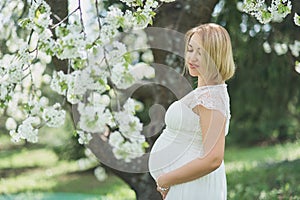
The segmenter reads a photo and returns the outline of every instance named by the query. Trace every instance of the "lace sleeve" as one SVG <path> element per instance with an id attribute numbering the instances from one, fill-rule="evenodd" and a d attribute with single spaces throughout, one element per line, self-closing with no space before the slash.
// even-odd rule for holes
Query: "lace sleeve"
<path id="1" fill-rule="evenodd" d="M 201 105 L 209 109 L 211 109 L 219 111 L 225 116 L 226 120 L 226 126 L 225 131 L 226 135 L 227 135 L 229 127 L 230 113 L 230 108 L 229 97 L 225 83 L 224 85 L 212 86 L 203 87 L 195 89 L 193 95 L 189 96 L 188 106 L 192 109 L 196 107 L 194 106 Z"/>
<path id="2" fill-rule="evenodd" d="M 229 99 L 227 91 L 221 88 L 206 88 L 204 89 L 196 90 L 195 93 L 193 100 L 190 105 L 193 108 L 198 105 L 201 105 L 209 109 L 212 109 L 220 111 L 227 119 L 229 116 Z"/>

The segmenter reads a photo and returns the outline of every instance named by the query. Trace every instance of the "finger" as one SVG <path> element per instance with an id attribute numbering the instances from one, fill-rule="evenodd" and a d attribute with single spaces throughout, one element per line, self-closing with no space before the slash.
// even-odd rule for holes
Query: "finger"
<path id="1" fill-rule="evenodd" d="M 163 197 L 164 200 L 166 198 L 166 194 L 164 194 Z"/>

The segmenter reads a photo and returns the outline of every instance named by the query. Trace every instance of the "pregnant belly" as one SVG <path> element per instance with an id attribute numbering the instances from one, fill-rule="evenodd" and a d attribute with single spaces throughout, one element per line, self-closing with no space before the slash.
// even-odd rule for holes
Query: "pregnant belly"
<path id="1" fill-rule="evenodd" d="M 156 141 L 151 150 L 149 160 L 149 169 L 151 176 L 155 179 L 160 175 L 167 172 L 171 171 L 179 167 L 201 155 L 201 142 L 196 134 L 179 131 L 172 130 L 167 127 Z"/>

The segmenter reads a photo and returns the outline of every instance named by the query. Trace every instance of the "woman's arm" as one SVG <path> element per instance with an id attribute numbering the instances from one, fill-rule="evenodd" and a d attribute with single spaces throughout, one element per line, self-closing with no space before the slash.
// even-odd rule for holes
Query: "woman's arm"
<path id="1" fill-rule="evenodd" d="M 195 159 L 189 162 L 181 167 L 177 169 L 162 175 L 158 178 L 157 182 L 159 186 L 164 187 L 168 187 L 173 185 L 182 183 L 194 180 L 198 178 L 206 175 L 218 168 L 221 164 L 223 160 L 224 156 L 225 140 L 225 125 L 226 119 L 224 115 L 220 111 L 208 109 L 202 106 L 198 106 L 196 111 L 200 116 L 200 123 L 202 131 L 202 135 L 204 151 L 204 156 Z"/>

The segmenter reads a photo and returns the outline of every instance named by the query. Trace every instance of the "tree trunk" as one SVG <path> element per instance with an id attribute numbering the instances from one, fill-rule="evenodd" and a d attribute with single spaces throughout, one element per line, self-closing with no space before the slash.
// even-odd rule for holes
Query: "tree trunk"
<path id="1" fill-rule="evenodd" d="M 146 173 L 145 170 L 147 167 L 147 157 L 143 157 L 133 160 L 129 163 L 124 162 L 126 161 L 116 159 L 113 154 L 112 149 L 108 143 L 103 139 L 102 134 L 93 134 L 93 138 L 87 147 L 95 154 L 100 161 L 102 165 L 105 169 L 110 171 L 127 183 L 131 189 L 135 191 L 136 199 L 141 200 L 156 200 L 161 199 L 160 194 L 156 190 L 156 185 L 149 173 Z M 136 173 L 138 172 L 144 172 L 142 173 Z"/>

